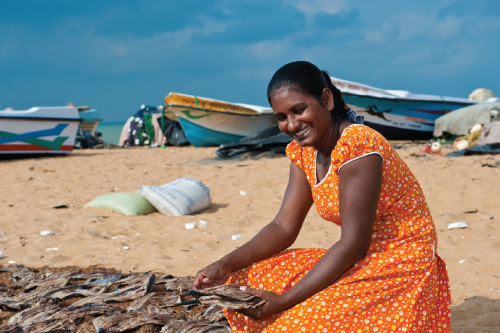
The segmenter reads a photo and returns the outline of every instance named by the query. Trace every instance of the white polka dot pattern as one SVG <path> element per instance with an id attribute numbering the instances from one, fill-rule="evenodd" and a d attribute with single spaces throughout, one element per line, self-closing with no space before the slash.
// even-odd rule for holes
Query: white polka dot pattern
<path id="1" fill-rule="evenodd" d="M 419 183 L 406 165 L 384 137 L 374 130 L 362 125 L 351 125 L 345 130 L 332 153 L 332 166 L 327 176 L 317 188 L 315 165 L 316 152 L 312 147 L 302 148 L 294 140 L 287 148 L 288 157 L 305 172 L 310 185 L 317 210 L 324 219 L 341 226 L 338 191 L 339 168 L 348 161 L 370 153 L 379 153 L 383 158 L 383 181 L 369 252 L 331 286 L 303 302 L 287 310 L 260 321 L 255 321 L 231 310 L 225 312 L 234 332 L 337 332 L 341 333 L 362 332 L 394 333 L 399 332 L 450 332 L 450 301 L 449 282 L 445 264 L 439 256 L 433 254 L 437 244 L 437 237 L 433 221 Z M 293 287 L 319 260 L 327 250 L 321 249 L 296 249 L 282 252 L 270 258 L 261 261 L 232 274 L 228 283 L 244 285 L 263 290 L 269 290 L 281 294 Z"/>

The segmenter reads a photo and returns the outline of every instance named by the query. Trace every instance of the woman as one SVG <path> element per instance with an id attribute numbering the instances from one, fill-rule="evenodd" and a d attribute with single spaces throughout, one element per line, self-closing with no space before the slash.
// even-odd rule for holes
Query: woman
<path id="1" fill-rule="evenodd" d="M 407 166 L 383 136 L 374 130 L 362 125 L 362 119 L 346 106 L 338 89 L 333 86 L 327 72 L 321 71 L 311 63 L 300 61 L 285 65 L 275 73 L 268 87 L 268 99 L 281 130 L 294 139 L 287 147 L 287 154 L 291 161 L 289 182 L 282 205 L 275 219 L 248 243 L 197 273 L 193 286 L 198 289 L 227 283 L 241 285 L 242 290 L 267 300 L 264 305 L 238 313 L 232 310 L 224 310 L 234 332 L 450 332 L 450 296 L 447 272 L 444 262 L 436 253 L 437 239 L 434 225 L 420 185 Z M 341 226 L 341 239 L 329 249 L 286 249 L 294 243 L 313 201 L 321 217 Z"/>

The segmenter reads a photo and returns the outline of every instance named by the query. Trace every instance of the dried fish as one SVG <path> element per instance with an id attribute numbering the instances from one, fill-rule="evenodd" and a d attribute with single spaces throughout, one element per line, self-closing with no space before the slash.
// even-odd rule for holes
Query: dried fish
<path id="1" fill-rule="evenodd" d="M 165 275 L 161 275 L 157 276 L 155 284 L 156 285 L 164 284 L 168 282 L 175 277 L 171 276 L 173 275 L 166 274 Z"/>
<path id="2" fill-rule="evenodd" d="M 51 300 L 42 300 L 35 304 L 34 306 L 17 313 L 8 320 L 7 325 L 16 325 L 21 326 L 26 329 L 35 323 L 43 322 L 50 319 L 53 314 L 61 310 L 60 306 L 55 302 Z"/>
<path id="3" fill-rule="evenodd" d="M 120 289 L 96 296 L 90 297 L 85 298 L 74 303 L 69 307 L 74 307 L 81 306 L 86 304 L 95 303 L 124 302 L 133 301 L 145 295 L 152 290 L 153 286 L 154 288 L 155 275 L 150 275 L 147 279 L 143 280 L 141 284 L 132 285 L 128 287 Z"/>
<path id="4" fill-rule="evenodd" d="M 108 317 L 98 317 L 92 321 L 98 333 L 119 332 L 130 330 L 147 324 L 164 325 L 168 324 L 170 321 L 180 318 L 173 314 L 153 314 L 143 311 L 138 311 L 124 314 L 118 314 Z"/>
<path id="5" fill-rule="evenodd" d="M 20 333 L 24 332 L 24 330 L 21 326 L 13 325 L 7 325 L 0 327 L 0 333 Z"/>
<path id="6" fill-rule="evenodd" d="M 35 275 L 35 272 L 25 267 L 17 266 L 12 266 L 14 267 L 9 267 L 0 269 L 0 272 L 8 272 L 13 274 L 13 280 L 16 282 L 21 279 Z"/>
<path id="7" fill-rule="evenodd" d="M 51 319 L 56 320 L 70 320 L 74 322 L 78 319 L 82 319 L 87 316 L 91 316 L 104 315 L 104 316 L 113 315 L 126 312 L 122 309 L 108 304 L 104 304 L 86 304 L 79 307 L 67 308 L 53 315 Z"/>
<path id="8" fill-rule="evenodd" d="M 142 281 L 146 278 L 151 275 L 151 272 L 147 272 L 145 273 L 132 273 L 124 276 L 116 282 L 117 284 L 124 285 L 136 284 Z"/>
<path id="9" fill-rule="evenodd" d="M 211 324 L 204 320 L 193 320 L 189 321 L 173 321 L 162 328 L 161 333 L 223 333 L 231 333 L 232 331 L 229 327 L 224 325 L 218 324 Z"/>
<path id="10" fill-rule="evenodd" d="M 109 286 L 100 286 L 96 287 L 91 285 L 83 284 L 78 285 L 73 285 L 55 289 L 46 295 L 44 296 L 54 298 L 64 299 L 72 297 L 81 296 L 86 297 L 99 295 L 104 293 L 109 290 Z"/>
<path id="11" fill-rule="evenodd" d="M 68 285 L 71 280 L 71 277 L 81 272 L 73 270 L 68 271 L 64 271 L 56 273 L 55 274 L 47 270 L 41 273 L 38 273 L 29 277 L 25 278 L 18 282 L 18 285 L 23 286 L 25 288 L 24 292 L 26 292 L 41 286 L 44 287 L 54 286 L 61 287 Z"/>
<path id="12" fill-rule="evenodd" d="M 127 312 L 130 312 L 135 311 L 146 306 L 153 297 L 157 295 L 157 293 L 153 292 L 150 293 L 146 295 L 141 298 L 139 298 L 132 302 L 127 308 Z"/>
<path id="13" fill-rule="evenodd" d="M 103 316 L 114 315 L 118 313 L 122 313 L 125 311 L 120 308 L 105 304 L 88 304 L 81 307 L 70 309 L 68 308 L 56 313 L 45 321 L 49 324 L 32 331 L 34 333 L 57 332 L 76 332 L 77 326 L 88 316 Z"/>
<path id="14" fill-rule="evenodd" d="M 195 319 L 204 320 L 206 320 L 212 323 L 219 323 L 223 321 L 226 321 L 226 318 L 222 308 L 217 305 L 213 305 L 208 308 L 208 309 L 201 313 L 196 316 L 195 315 Z"/>
<path id="15" fill-rule="evenodd" d="M 179 278 L 175 278 L 171 279 L 165 283 L 165 287 L 167 291 L 178 291 L 182 292 L 184 291 L 191 290 L 192 288 L 192 284 L 194 280 L 194 277 L 183 277 Z"/>
<path id="16" fill-rule="evenodd" d="M 158 293 L 152 292 L 141 298 L 136 300 L 128 306 L 127 311 L 129 312 L 138 310 L 142 308 L 151 307 L 156 307 L 162 309 L 179 305 L 182 303 L 181 295 L 178 293 Z"/>
<path id="17" fill-rule="evenodd" d="M 91 284 L 104 285 L 111 285 L 120 279 L 122 275 L 120 274 L 113 274 L 109 275 L 105 275 L 98 277 L 96 276 L 88 279 L 85 283 Z"/>
<path id="18" fill-rule="evenodd" d="M 35 290 L 27 293 L 21 293 L 13 297 L 6 298 L 0 299 L 0 308 L 8 309 L 19 310 L 25 309 L 29 307 L 41 298 L 45 297 L 48 294 L 56 287 L 53 286 L 46 287 L 39 287 Z"/>
<path id="19" fill-rule="evenodd" d="M 265 301 L 258 297 L 244 292 L 240 290 L 240 286 L 234 285 L 223 285 L 199 290 L 193 290 L 185 293 L 185 295 L 192 295 L 194 299 L 199 301 L 204 305 L 218 305 L 224 308 L 228 308 L 236 310 L 247 309 L 252 309 L 265 303 Z M 188 300 L 189 303 L 193 303 L 193 300 Z M 182 304 L 186 304 L 184 301 Z"/>

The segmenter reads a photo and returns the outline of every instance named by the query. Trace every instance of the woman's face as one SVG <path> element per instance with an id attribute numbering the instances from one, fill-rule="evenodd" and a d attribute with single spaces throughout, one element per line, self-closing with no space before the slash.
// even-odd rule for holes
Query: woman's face
<path id="1" fill-rule="evenodd" d="M 334 107 L 333 100 L 333 96 L 330 90 L 326 88 L 323 90 L 323 94 L 320 100 L 313 96 L 303 94 L 288 88 L 284 88 L 274 92 L 270 100 L 274 115 L 278 122 L 280 130 L 294 139 L 303 147 L 308 146 L 317 147 L 325 136 L 332 125 L 332 119 L 330 110 Z"/>

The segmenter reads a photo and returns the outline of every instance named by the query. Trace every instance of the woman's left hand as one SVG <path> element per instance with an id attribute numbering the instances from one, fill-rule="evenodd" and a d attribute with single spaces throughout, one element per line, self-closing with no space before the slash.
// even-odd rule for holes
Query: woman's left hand
<path id="1" fill-rule="evenodd" d="M 266 301 L 263 305 L 261 305 L 253 309 L 239 310 L 238 312 L 255 320 L 260 320 L 268 317 L 276 313 L 284 310 L 288 308 L 284 301 L 284 297 L 273 292 L 269 291 L 263 291 L 251 288 L 244 286 L 240 287 L 240 289 L 245 292 L 257 296 Z"/>

